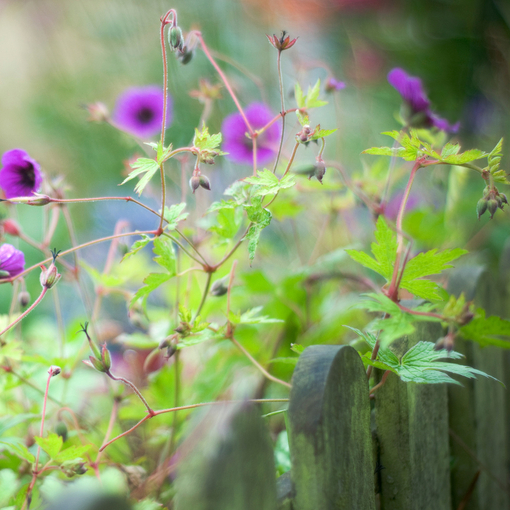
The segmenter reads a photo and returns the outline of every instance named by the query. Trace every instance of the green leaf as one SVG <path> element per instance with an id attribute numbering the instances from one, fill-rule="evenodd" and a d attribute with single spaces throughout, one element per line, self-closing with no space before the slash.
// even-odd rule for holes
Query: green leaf
<path id="1" fill-rule="evenodd" d="M 223 209 L 233 209 L 239 206 L 235 200 L 222 200 L 218 202 L 213 202 L 208 209 L 207 208 L 206 214 L 219 211 Z"/>
<path id="2" fill-rule="evenodd" d="M 121 262 L 122 262 L 133 255 L 137 253 L 142 249 L 150 242 L 154 239 L 150 237 L 145 234 L 139 234 L 141 235 L 141 239 L 135 242 L 134 242 L 129 251 L 125 254 L 121 260 Z"/>
<path id="3" fill-rule="evenodd" d="M 300 355 L 305 349 L 305 347 L 301 345 L 296 343 L 292 343 L 290 346 L 290 349 Z"/>
<path id="4" fill-rule="evenodd" d="M 388 226 L 383 216 L 379 216 L 376 226 L 375 234 L 376 242 L 371 244 L 371 250 L 375 257 L 375 259 L 363 252 L 355 250 L 345 250 L 351 258 L 384 277 L 388 281 L 390 281 L 393 273 L 393 267 L 396 259 L 397 245 L 396 237 L 393 232 Z"/>
<path id="5" fill-rule="evenodd" d="M 441 157 L 439 158 L 441 162 L 450 164 L 455 165 L 459 165 L 471 162 L 486 157 L 487 155 L 486 153 L 477 149 L 472 149 L 460 154 L 456 154 L 450 155 L 446 157 Z"/>
<path id="6" fill-rule="evenodd" d="M 449 143 L 446 143 L 441 152 L 441 158 L 443 159 L 453 155 L 457 155 L 460 150 L 460 145 L 458 144 L 454 144 L 447 142 Z"/>
<path id="7" fill-rule="evenodd" d="M 46 452 L 49 455 L 50 459 L 54 459 L 59 453 L 62 447 L 63 443 L 63 438 L 55 433 L 50 433 L 46 438 L 34 437 L 35 442 L 40 446 L 42 450 Z"/>
<path id="8" fill-rule="evenodd" d="M 72 445 L 64 450 L 60 451 L 57 455 L 52 458 L 56 463 L 60 463 L 76 459 L 85 455 L 92 446 L 93 445 L 85 445 L 81 446 Z"/>
<path id="9" fill-rule="evenodd" d="M 258 315 L 263 307 L 259 306 L 249 310 L 241 314 L 236 314 L 230 311 L 229 321 L 234 324 L 250 324 L 273 323 L 278 323 L 284 321 L 278 319 L 274 319 L 267 316 L 262 316 Z"/>
<path id="10" fill-rule="evenodd" d="M 303 95 L 303 92 L 300 86 L 296 82 L 295 89 L 295 95 L 296 101 L 298 108 L 311 108 L 323 106 L 329 103 L 323 101 L 318 98 L 320 93 L 320 78 L 313 87 L 308 87 L 307 95 Z"/>
<path id="11" fill-rule="evenodd" d="M 40 415 L 31 413 L 24 413 L 11 416 L 2 416 L 0 419 L 0 436 L 4 434 L 5 431 L 9 430 L 9 429 L 27 421 L 33 420 L 39 418 L 40 420 Z"/>
<path id="12" fill-rule="evenodd" d="M 418 279 L 431 275 L 439 274 L 444 270 L 453 267 L 450 262 L 469 252 L 466 250 L 457 248 L 455 249 L 445 250 L 439 253 L 434 249 L 424 253 L 420 253 L 407 262 L 401 281 L 400 287 L 408 290 L 413 294 L 418 297 L 429 300 L 442 300 L 443 298 L 440 292 L 441 287 L 433 281 Z"/>
<path id="13" fill-rule="evenodd" d="M 316 140 L 322 138 L 324 138 L 336 132 L 338 130 L 336 129 L 337 128 L 328 130 L 322 129 L 321 129 L 319 124 L 315 130 L 314 134 L 308 139 L 311 141 Z"/>
<path id="14" fill-rule="evenodd" d="M 33 454 L 29 452 L 26 446 L 17 438 L 3 438 L 0 443 L 6 445 L 10 451 L 20 458 L 27 461 L 31 463 L 35 462 L 35 458 Z"/>
<path id="15" fill-rule="evenodd" d="M 24 352 L 22 346 L 21 342 L 17 341 L 10 341 L 0 346 L 0 363 L 3 363 L 5 359 L 17 360 L 17 361 L 21 360 Z"/>
<path id="16" fill-rule="evenodd" d="M 184 322 L 185 323 L 191 323 L 192 317 L 192 312 L 182 304 L 179 304 L 179 315 L 180 321 Z"/>
<path id="17" fill-rule="evenodd" d="M 134 189 L 137 194 L 140 196 L 144 189 L 154 175 L 159 169 L 159 166 L 156 160 L 145 158 L 139 158 L 133 163 L 129 165 L 134 169 L 128 176 L 121 184 L 122 185 L 140 175 L 145 174 L 136 185 Z"/>
<path id="18" fill-rule="evenodd" d="M 258 171 L 256 177 L 248 177 L 244 181 L 256 186 L 258 187 L 253 191 L 252 196 L 261 196 L 278 193 L 282 189 L 293 187 L 295 183 L 294 177 L 290 174 L 285 175 L 280 179 L 268 169 L 264 169 L 263 171 Z"/>
<path id="19" fill-rule="evenodd" d="M 154 246 L 153 251 L 157 256 L 153 260 L 163 268 L 167 269 L 171 276 L 175 276 L 176 272 L 176 258 L 174 248 L 171 240 L 159 237 L 154 239 Z"/>
<path id="20" fill-rule="evenodd" d="M 134 295 L 129 305 L 132 306 L 140 299 L 146 300 L 149 294 L 153 292 L 157 288 L 164 283 L 170 279 L 172 275 L 160 273 L 150 273 L 142 282 L 146 285 L 140 288 Z"/>
<path id="21" fill-rule="evenodd" d="M 378 155 L 387 156 L 404 157 L 405 153 L 406 153 L 406 149 L 402 147 L 395 148 L 391 147 L 373 147 L 363 151 L 362 154 Z"/>
<path id="22" fill-rule="evenodd" d="M 225 207 L 225 208 L 218 209 L 217 221 L 217 225 L 211 226 L 209 230 L 227 239 L 231 239 L 237 234 L 242 222 L 242 211 L 237 208 L 229 208 Z"/>
<path id="23" fill-rule="evenodd" d="M 196 333 L 192 333 L 184 338 L 181 338 L 175 347 L 179 350 L 183 349 L 183 348 L 199 344 L 206 341 L 217 340 L 225 337 L 222 332 L 218 332 L 207 328 L 209 324 L 205 322 L 206 326 L 202 331 Z"/>
<path id="24" fill-rule="evenodd" d="M 103 273 L 99 271 L 93 267 L 87 264 L 84 260 L 80 260 L 79 263 L 82 268 L 85 269 L 94 281 L 95 283 L 104 287 L 116 287 L 124 283 L 125 279 L 121 276 L 107 273 Z"/>
<path id="25" fill-rule="evenodd" d="M 476 342 L 482 346 L 492 345 L 507 349 L 510 348 L 510 339 L 506 340 L 501 339 L 500 337 L 510 337 L 510 321 L 502 319 L 496 316 L 485 317 L 485 311 L 482 309 L 477 309 L 477 316 L 466 325 L 459 329 L 460 334 L 466 339 Z"/>
<path id="26" fill-rule="evenodd" d="M 262 197 L 255 197 L 252 201 L 252 205 L 245 206 L 248 218 L 252 224 L 246 236 L 248 240 L 248 248 L 250 263 L 254 259 L 261 231 L 271 223 L 272 215 L 270 211 L 262 207 Z"/>
<path id="27" fill-rule="evenodd" d="M 222 134 L 218 133 L 213 135 L 209 134 L 209 130 L 204 124 L 201 132 L 195 127 L 195 136 L 193 142 L 193 146 L 201 150 L 213 150 L 220 146 L 222 139 Z"/>
<path id="28" fill-rule="evenodd" d="M 492 175 L 494 180 L 499 183 L 510 184 L 510 182 L 508 181 L 506 172 L 500 168 L 500 163 L 502 155 L 503 156 L 502 152 L 503 146 L 503 138 L 502 138 L 488 156 L 488 169 Z"/>
<path id="29" fill-rule="evenodd" d="M 463 357 L 460 353 L 444 349 L 435 351 L 435 343 L 421 341 L 412 347 L 400 359 L 387 347 L 381 344 L 376 360 L 373 361 L 362 355 L 365 363 L 383 369 L 389 370 L 395 373 L 405 382 L 426 383 L 430 384 L 445 383 L 461 384 L 444 372 L 447 372 L 469 378 L 475 378 L 477 374 L 498 381 L 493 377 L 481 371 L 471 367 L 454 363 L 437 361 L 441 359 L 457 360 Z M 364 334 L 351 328 L 363 337 L 373 350 L 376 342 L 375 336 L 371 334 Z"/>
<path id="30" fill-rule="evenodd" d="M 175 204 L 170 207 L 165 206 L 164 211 L 164 218 L 169 223 L 165 226 L 165 230 L 171 231 L 176 229 L 179 222 L 184 220 L 188 217 L 189 213 L 187 212 L 183 212 L 187 204 L 183 202 L 179 204 Z"/>
<path id="31" fill-rule="evenodd" d="M 295 87 L 295 97 L 298 108 L 304 108 L 306 103 L 305 102 L 305 97 L 301 88 L 299 84 L 299 83 L 296 82 Z"/>
<path id="32" fill-rule="evenodd" d="M 172 147 L 171 143 L 168 147 L 164 147 L 161 143 L 161 140 L 156 143 L 152 142 L 145 142 L 145 144 L 151 147 L 156 151 L 157 155 L 157 161 L 158 165 L 163 163 L 169 159 L 169 156 L 172 151 Z"/>

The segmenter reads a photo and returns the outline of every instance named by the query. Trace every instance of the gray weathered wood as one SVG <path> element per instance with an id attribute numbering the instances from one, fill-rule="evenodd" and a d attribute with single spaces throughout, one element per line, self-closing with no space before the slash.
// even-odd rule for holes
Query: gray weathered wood
<path id="1" fill-rule="evenodd" d="M 446 385 L 428 385 L 402 382 L 395 374 L 390 374 L 385 383 L 375 394 L 375 415 L 380 455 L 379 461 L 383 468 L 379 471 L 381 510 L 450 510 L 449 454 L 448 435 L 447 395 Z M 436 341 L 441 335 L 442 331 L 440 325 L 435 323 L 418 323 L 416 333 L 395 342 L 391 347 L 397 355 L 402 355 L 419 341 Z"/>
<path id="2" fill-rule="evenodd" d="M 463 499 L 477 472 L 481 472 L 471 499 L 465 509 L 470 510 L 500 509 L 506 510 L 510 508 L 509 493 L 502 487 L 506 482 L 508 451 L 505 420 L 505 389 L 493 380 L 479 378 L 472 381 L 463 381 L 464 387 L 449 387 L 450 427 L 453 433 L 451 438 L 452 466 L 452 497 L 455 508 Z M 462 267 L 452 274 L 448 290 L 458 296 L 462 291 L 468 300 L 475 300 L 475 304 L 486 309 L 487 315 L 497 314 L 501 312 L 500 307 L 499 282 L 495 282 L 483 267 Z M 504 380 L 504 357 L 500 348 L 490 347 L 481 348 L 475 343 L 458 339 L 455 346 L 456 350 L 463 353 L 467 358 L 461 362 L 479 369 L 499 379 Z"/>
<path id="3" fill-rule="evenodd" d="M 268 430 L 258 410 L 246 402 L 245 404 L 211 409 L 181 447 L 178 454 L 182 459 L 179 463 L 176 485 L 177 492 L 175 500 L 175 510 L 276 510 L 276 486 L 273 450 Z"/>
<path id="4" fill-rule="evenodd" d="M 370 412 L 367 381 L 363 365 L 358 353 L 349 346 L 313 346 L 307 348 L 300 357 L 293 376 L 288 415 L 292 481 L 294 486 L 293 510 L 375 510 L 372 446 L 370 431 Z"/>
<path id="5" fill-rule="evenodd" d="M 293 510 L 292 504 L 292 500 L 294 496 L 294 489 L 291 477 L 291 472 L 289 471 L 280 476 L 277 480 L 277 510 Z"/>

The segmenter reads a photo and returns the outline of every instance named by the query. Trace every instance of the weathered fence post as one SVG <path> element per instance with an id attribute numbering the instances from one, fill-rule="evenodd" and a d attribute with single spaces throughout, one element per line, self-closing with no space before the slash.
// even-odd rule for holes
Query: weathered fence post
<path id="1" fill-rule="evenodd" d="M 351 346 L 310 346 L 302 353 L 293 375 L 288 416 L 293 489 L 292 510 L 375 510 L 372 444 L 370 429 L 370 413 L 367 378 L 359 355 Z"/>
<path id="2" fill-rule="evenodd" d="M 183 457 L 179 462 L 176 484 L 177 492 L 175 502 L 175 510 L 276 510 L 276 486 L 273 450 L 268 430 L 258 410 L 252 405 L 246 403 L 241 405 L 222 406 L 211 409 L 180 448 L 178 454 Z"/>
<path id="3" fill-rule="evenodd" d="M 447 394 L 446 385 L 429 385 L 402 382 L 395 374 L 390 374 L 385 383 L 375 394 L 375 415 L 379 448 L 381 503 L 381 510 L 450 510 L 449 456 Z M 418 323 L 416 332 L 412 335 L 396 341 L 390 348 L 398 355 L 402 355 L 419 341 L 436 341 L 441 335 L 441 328 L 439 324 L 431 323 Z"/>
<path id="4" fill-rule="evenodd" d="M 494 509 L 509 510 L 510 504 L 506 475 L 508 467 L 508 447 L 506 439 L 505 410 L 505 389 L 493 380 L 481 378 L 463 382 L 464 388 L 450 386 L 448 391 L 449 399 L 452 464 L 452 496 L 455 509 L 473 491 L 464 510 L 477 510 Z M 458 296 L 463 292 L 467 300 L 475 300 L 475 304 L 484 308 L 488 315 L 500 313 L 500 289 L 484 268 L 478 267 L 461 267 L 450 276 L 449 291 Z M 476 343 L 457 339 L 455 346 L 456 350 L 463 353 L 466 357 L 462 362 L 481 370 L 502 381 L 505 377 L 504 370 L 504 357 L 501 349 L 494 347 L 480 348 Z"/>

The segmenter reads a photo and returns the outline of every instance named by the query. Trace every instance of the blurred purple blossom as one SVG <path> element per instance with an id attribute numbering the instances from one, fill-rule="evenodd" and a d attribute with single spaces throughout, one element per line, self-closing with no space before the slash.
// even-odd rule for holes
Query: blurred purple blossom
<path id="1" fill-rule="evenodd" d="M 384 211 L 384 216 L 390 220 L 395 221 L 397 217 L 404 195 L 404 191 L 401 190 L 394 193 L 386 205 Z M 408 212 L 419 207 L 423 202 L 422 198 L 419 194 L 411 192 L 407 202 L 405 211 Z"/>
<path id="2" fill-rule="evenodd" d="M 424 128 L 436 127 L 438 129 L 456 134 L 461 123 L 451 125 L 446 120 L 439 117 L 430 110 L 430 102 L 423 88 L 422 82 L 419 78 L 408 75 L 402 68 L 393 68 L 388 75 L 388 81 L 401 95 L 409 109 L 406 120 L 411 127 Z"/>
<path id="3" fill-rule="evenodd" d="M 240 113 L 234 113 L 225 118 L 222 125 L 223 143 L 222 149 L 228 153 L 228 158 L 237 163 L 251 164 L 252 160 L 252 141 L 244 134 L 248 131 L 245 123 Z M 279 122 L 275 122 L 263 133 L 257 139 L 257 161 L 262 165 L 268 163 L 275 154 L 277 150 L 279 141 L 281 134 L 281 127 Z M 276 116 L 269 109 L 264 103 L 253 103 L 245 109 L 245 114 L 253 129 L 256 130 L 262 128 Z"/>
<path id="4" fill-rule="evenodd" d="M 34 192 L 38 191 L 42 182 L 42 176 L 39 164 L 33 159 L 24 150 L 18 149 L 13 149 L 4 153 L 2 157 L 2 169 L 0 172 L 0 187 L 4 190 L 6 198 L 10 198 L 26 196 L 32 196 Z"/>
<path id="5" fill-rule="evenodd" d="M 329 77 L 326 82 L 325 85 L 325 90 L 328 92 L 332 92 L 341 90 L 345 88 L 346 86 L 345 82 L 344 82 L 337 80 L 333 77 Z"/>
<path id="6" fill-rule="evenodd" d="M 160 132 L 162 123 L 163 109 L 163 90 L 158 86 L 154 85 L 137 88 L 130 88 L 126 90 L 118 97 L 112 117 L 114 122 L 118 127 L 135 136 L 141 138 L 145 138 L 150 137 Z M 167 105 L 166 125 L 171 124 L 172 118 L 172 104 L 171 97 L 169 94 Z"/>
<path id="7" fill-rule="evenodd" d="M 25 264 L 24 253 L 9 244 L 3 244 L 0 248 L 0 278 L 8 278 L 13 277 L 19 274 L 24 270 Z"/>

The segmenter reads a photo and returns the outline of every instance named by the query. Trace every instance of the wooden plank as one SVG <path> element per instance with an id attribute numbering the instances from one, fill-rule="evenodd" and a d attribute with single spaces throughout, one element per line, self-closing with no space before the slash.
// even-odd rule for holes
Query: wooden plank
<path id="1" fill-rule="evenodd" d="M 370 411 L 367 380 L 363 365 L 358 353 L 351 346 L 311 346 L 306 349 L 300 357 L 293 376 L 288 415 L 292 481 L 294 486 L 293 510 L 375 510 L 372 444 L 370 429 Z"/>
<path id="2" fill-rule="evenodd" d="M 252 405 L 246 404 L 212 408 L 199 424 L 191 433 L 177 453 L 180 457 L 176 487 L 175 510 L 276 510 L 276 483 L 273 450 L 268 430 L 257 408 Z"/>
<path id="3" fill-rule="evenodd" d="M 455 508 L 463 500 L 476 474 L 480 469 L 480 475 L 469 503 L 465 506 L 465 510 L 510 509 L 509 493 L 505 490 L 508 453 L 505 410 L 506 390 L 502 386 L 491 380 L 482 377 L 472 381 L 463 382 L 465 388 L 449 387 L 450 427 L 452 431 L 451 450 L 453 458 L 452 469 L 452 497 Z M 474 300 L 476 305 L 486 309 L 487 315 L 500 314 L 501 301 L 498 285 L 481 266 L 460 268 L 451 275 L 449 283 L 449 291 L 458 296 L 462 291 L 468 300 Z M 463 353 L 466 357 L 462 362 L 479 369 L 503 381 L 505 377 L 504 368 L 504 358 L 501 349 L 493 347 L 481 348 L 475 343 L 458 339 L 455 346 L 456 350 Z"/>
<path id="4" fill-rule="evenodd" d="M 394 374 L 390 374 L 385 383 L 375 394 L 375 417 L 380 456 L 378 461 L 382 467 L 379 474 L 381 510 L 450 510 L 449 455 L 448 432 L 447 397 L 446 384 L 432 385 L 404 383 Z M 391 347 L 398 356 L 402 355 L 419 341 L 435 341 L 443 334 L 440 325 L 435 323 L 418 323 L 416 333 L 393 343 Z"/>

